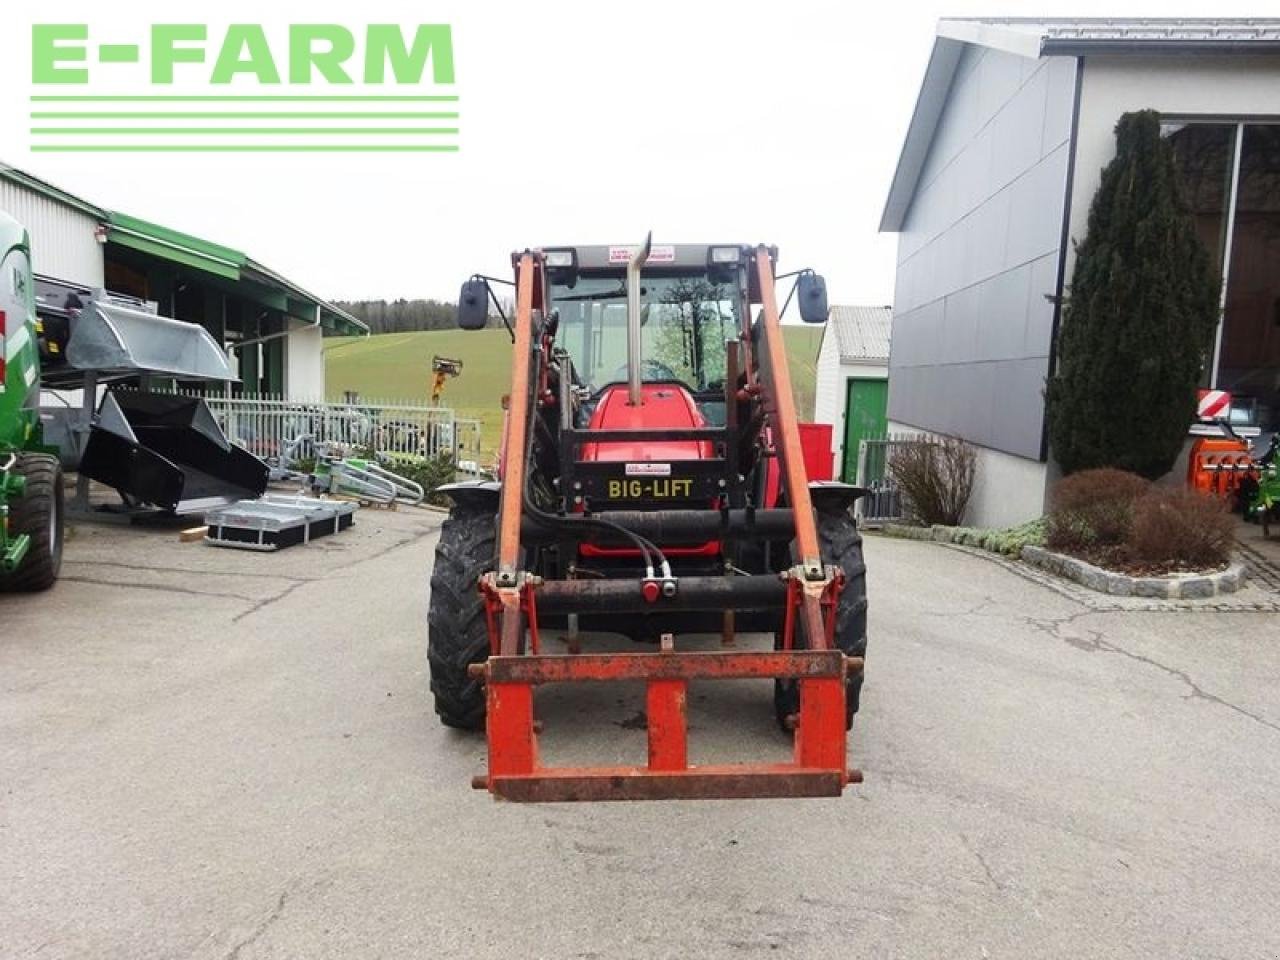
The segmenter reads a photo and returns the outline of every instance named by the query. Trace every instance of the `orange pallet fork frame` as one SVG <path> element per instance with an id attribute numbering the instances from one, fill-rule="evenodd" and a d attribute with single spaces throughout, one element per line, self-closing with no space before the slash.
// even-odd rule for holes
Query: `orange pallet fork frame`
<path id="1" fill-rule="evenodd" d="M 754 251 L 753 264 L 762 307 L 759 340 L 753 352 L 748 311 L 744 311 L 740 336 L 747 359 L 747 390 L 758 389 L 768 418 L 787 500 L 793 511 L 798 562 L 788 573 L 782 651 L 676 652 L 672 635 L 664 635 L 660 654 L 541 654 L 537 628 L 538 578 L 520 569 L 522 553 L 520 542 L 529 403 L 540 401 L 531 389 L 534 372 L 535 311 L 549 302 L 541 253 L 526 250 L 517 261 L 517 301 L 498 531 L 497 570 L 480 579 L 490 622 L 491 657 L 470 669 L 486 683 L 488 771 L 472 783 L 501 799 L 526 802 L 690 798 L 749 798 L 839 796 L 848 783 L 861 782 L 861 772 L 847 767 L 845 704 L 847 673 L 862 670 L 862 661 L 833 648 L 834 606 L 844 580 L 840 570 L 822 565 L 776 299 L 772 259 L 766 247 Z M 553 682 L 600 682 L 644 680 L 649 749 L 647 766 L 548 768 L 539 763 L 533 707 L 535 686 Z M 795 679 L 800 695 L 792 763 L 691 766 L 688 761 L 687 695 L 689 682 L 736 678 Z M 806 649 L 794 641 L 800 623 Z"/>

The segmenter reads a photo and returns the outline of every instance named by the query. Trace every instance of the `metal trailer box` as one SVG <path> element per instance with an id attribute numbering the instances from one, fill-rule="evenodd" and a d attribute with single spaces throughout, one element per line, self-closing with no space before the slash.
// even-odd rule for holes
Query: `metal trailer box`
<path id="1" fill-rule="evenodd" d="M 260 499 L 240 501 L 205 513 L 205 522 L 208 528 L 204 542 L 211 545 L 261 551 L 272 551 L 298 544 L 308 543 L 315 538 L 339 532 L 352 526 L 358 504 L 351 502 L 269 494 Z"/>

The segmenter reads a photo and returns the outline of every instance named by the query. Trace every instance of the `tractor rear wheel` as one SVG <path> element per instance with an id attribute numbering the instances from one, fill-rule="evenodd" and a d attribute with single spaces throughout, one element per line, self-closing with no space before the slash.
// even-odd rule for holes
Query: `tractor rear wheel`
<path id="1" fill-rule="evenodd" d="M 0 573 L 0 591 L 33 592 L 48 589 L 57 579 L 61 567 L 64 532 L 64 495 L 62 470 L 58 458 L 46 454 L 28 453 L 19 455 L 13 469 L 16 474 L 25 478 L 25 494 L 10 503 L 10 533 L 15 536 L 25 534 L 31 538 L 27 553 L 16 569 L 8 574 Z"/>
<path id="2" fill-rule="evenodd" d="M 865 657 L 867 641 L 867 597 L 861 536 L 851 512 L 840 504 L 818 504 L 816 511 L 822 562 L 826 565 L 836 565 L 842 569 L 845 579 L 836 608 L 834 638 L 836 647 L 849 656 Z M 774 702 L 777 719 L 782 729 L 791 729 L 792 719 L 799 711 L 799 688 L 796 680 L 775 680 Z M 846 684 L 846 728 L 851 727 L 854 714 L 858 711 L 864 673 L 860 671 L 848 677 Z M 797 648 L 807 648 L 802 624 L 797 620 L 793 642 Z M 775 634 L 775 649 L 782 646 L 782 634 Z"/>
<path id="3" fill-rule="evenodd" d="M 454 506 L 441 529 L 431 578 L 428 617 L 428 660 L 435 711 L 446 726 L 470 730 L 483 730 L 485 717 L 485 696 L 482 683 L 468 674 L 470 664 L 483 662 L 489 654 L 489 639 L 483 599 L 477 587 L 481 575 L 492 570 L 496 553 L 494 514 L 476 506 Z"/>

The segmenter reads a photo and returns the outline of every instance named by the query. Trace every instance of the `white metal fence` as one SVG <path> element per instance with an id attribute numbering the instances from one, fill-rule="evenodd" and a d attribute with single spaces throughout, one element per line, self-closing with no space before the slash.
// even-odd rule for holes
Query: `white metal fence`
<path id="1" fill-rule="evenodd" d="M 871 526 L 903 519 L 910 513 L 909 507 L 889 468 L 890 461 L 897 450 L 909 445 L 922 442 L 920 437 L 907 434 L 890 434 L 883 437 L 862 440 L 859 444 L 856 484 L 870 491 L 857 502 L 857 514 L 863 523 Z"/>
<path id="2" fill-rule="evenodd" d="M 284 453 L 305 457 L 313 455 L 313 444 L 326 444 L 331 449 L 352 454 L 374 455 L 393 460 L 453 456 L 460 473 L 478 475 L 483 469 L 480 450 L 481 429 L 479 420 L 457 418 L 451 409 L 404 402 L 360 399 L 350 402 L 288 399 L 270 395 L 237 396 L 201 395 L 229 440 L 263 459 L 273 460 Z"/>

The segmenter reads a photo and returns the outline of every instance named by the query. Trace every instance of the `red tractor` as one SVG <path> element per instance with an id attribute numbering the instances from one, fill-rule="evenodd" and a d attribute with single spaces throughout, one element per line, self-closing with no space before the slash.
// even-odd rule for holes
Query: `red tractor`
<path id="1" fill-rule="evenodd" d="M 846 732 L 858 707 L 866 640 L 866 592 L 861 540 L 851 509 L 859 488 L 807 479 L 775 292 L 776 248 L 737 245 L 651 245 L 546 247 L 514 254 L 516 302 L 511 376 L 498 482 L 454 483 L 441 488 L 454 503 L 440 536 L 431 583 L 428 656 L 436 711 L 445 725 L 488 732 L 488 771 L 473 784 L 507 800 L 528 801 L 838 795 L 861 775 L 846 764 Z M 635 767 L 547 768 L 538 764 L 533 688 L 541 683 L 644 680 L 649 764 Z M 690 680 L 773 678 L 776 719 L 795 739 L 794 764 L 689 765 L 685 698 Z M 462 286 L 458 320 L 466 330 L 488 326 L 493 279 L 477 275 Z M 809 270 L 792 274 L 803 320 L 823 323 L 827 310 L 824 280 Z M 579 631 L 616 633 L 659 644 L 649 653 L 583 653 Z M 681 636 L 722 633 L 726 649 L 710 652 L 681 650 Z M 731 650 L 736 632 L 773 634 L 773 650 Z M 547 653 L 540 638 L 549 627 L 568 631 L 567 653 Z"/>

